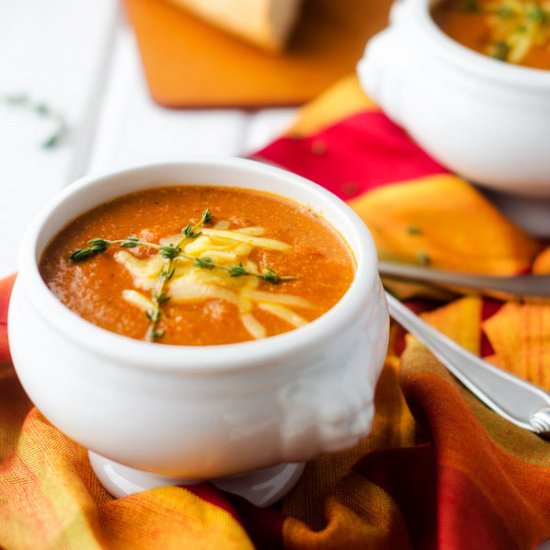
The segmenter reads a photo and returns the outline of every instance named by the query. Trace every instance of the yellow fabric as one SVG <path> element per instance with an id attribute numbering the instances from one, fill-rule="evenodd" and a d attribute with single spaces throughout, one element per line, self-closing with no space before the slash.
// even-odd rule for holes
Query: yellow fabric
<path id="1" fill-rule="evenodd" d="M 398 259 L 415 263 L 429 262 L 430 266 L 465 272 L 495 274 L 521 273 L 529 268 L 540 246 L 501 215 L 472 187 L 453 175 L 441 174 L 410 182 L 382 187 L 349 202 L 364 220 L 374 237 L 381 258 Z"/>
<path id="2" fill-rule="evenodd" d="M 166 550 L 188 548 L 209 550 L 213 548 L 248 550 L 254 548 L 242 526 L 226 511 L 181 488 L 171 487 L 157 489 L 115 500 L 102 487 L 90 467 L 86 451 L 49 424 L 36 409 L 30 409 L 30 404 L 19 384 L 11 365 L 2 362 L 0 353 L 0 547 L 10 550 L 64 549 L 71 550 L 149 550 L 157 547 Z"/>
<path id="3" fill-rule="evenodd" d="M 301 137 L 313 134 L 334 123 L 339 119 L 352 115 L 364 109 L 374 110 L 379 108 L 361 91 L 359 82 L 355 74 L 343 79 L 333 86 L 328 93 L 323 94 L 305 105 L 300 111 L 299 115 L 286 133 L 292 136 Z"/>

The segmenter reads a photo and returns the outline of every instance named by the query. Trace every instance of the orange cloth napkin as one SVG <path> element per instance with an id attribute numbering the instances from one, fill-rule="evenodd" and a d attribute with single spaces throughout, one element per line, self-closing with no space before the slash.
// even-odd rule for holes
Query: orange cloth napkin
<path id="1" fill-rule="evenodd" d="M 528 549 L 550 537 L 550 443 L 513 425 L 487 409 L 455 381 L 422 345 L 393 325 L 387 360 L 376 392 L 376 413 L 371 434 L 352 450 L 322 456 L 308 464 L 298 486 L 276 506 L 263 510 L 205 484 L 188 488 L 174 487 L 156 489 L 114 501 L 93 476 L 84 450 L 57 431 L 30 405 L 13 372 L 6 340 L 6 312 L 12 280 L 0 282 L 0 547 L 11 550 L 44 548 L 91 549 L 220 549 L 433 549 Z M 550 270 L 550 253 L 496 212 L 477 191 L 426 156 L 362 94 L 355 79 L 347 79 L 304 110 L 290 133 L 258 153 L 257 157 L 293 168 L 347 198 L 369 225 L 382 255 L 453 269 L 503 274 Z M 472 351 L 550 390 L 550 306 L 465 297 L 444 302 L 414 302 L 428 321 Z M 419 288 L 398 290 L 418 293 Z"/>

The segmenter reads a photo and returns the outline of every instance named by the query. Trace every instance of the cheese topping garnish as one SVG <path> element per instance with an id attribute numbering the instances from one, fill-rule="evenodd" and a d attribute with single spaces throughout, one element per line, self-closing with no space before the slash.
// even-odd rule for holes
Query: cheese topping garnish
<path id="1" fill-rule="evenodd" d="M 294 327 L 303 326 L 308 321 L 292 309 L 313 309 L 314 305 L 303 298 L 289 294 L 275 293 L 259 290 L 260 278 L 251 275 L 235 276 L 231 269 L 240 266 L 249 273 L 259 273 L 258 267 L 249 257 L 255 249 L 271 250 L 288 253 L 293 250 L 290 245 L 281 241 L 265 237 L 265 229 L 257 226 L 231 230 L 228 223 L 221 221 L 213 229 L 201 228 L 200 234 L 182 247 L 183 254 L 172 258 L 173 272 L 164 285 L 164 292 L 167 298 L 177 303 L 202 302 L 212 300 L 222 300 L 237 306 L 242 324 L 254 339 L 266 337 L 266 329 L 253 314 L 253 306 L 283 320 Z M 161 274 L 166 267 L 166 260 L 157 255 L 141 260 L 130 250 L 121 249 L 113 255 L 117 262 L 126 268 L 131 275 L 136 289 L 124 290 L 123 298 L 146 313 L 153 310 L 154 304 L 142 291 L 154 292 Z M 176 246 L 182 235 L 173 235 L 161 240 L 160 245 L 164 247 Z M 215 261 L 217 269 L 206 269 L 196 264 L 202 260 Z"/>

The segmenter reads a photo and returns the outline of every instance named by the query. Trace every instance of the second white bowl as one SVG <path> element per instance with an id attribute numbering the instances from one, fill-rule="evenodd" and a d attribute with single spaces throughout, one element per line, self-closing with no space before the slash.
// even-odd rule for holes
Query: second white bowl
<path id="1" fill-rule="evenodd" d="M 449 38 L 434 22 L 429 11 L 435 0 L 401 0 L 394 5 L 390 26 L 371 40 L 357 69 L 364 89 L 396 123 L 404 127 L 419 144 L 438 161 L 472 182 L 505 192 L 540 197 L 550 197 L 550 72 L 513 65 L 495 60 L 470 50 Z"/>

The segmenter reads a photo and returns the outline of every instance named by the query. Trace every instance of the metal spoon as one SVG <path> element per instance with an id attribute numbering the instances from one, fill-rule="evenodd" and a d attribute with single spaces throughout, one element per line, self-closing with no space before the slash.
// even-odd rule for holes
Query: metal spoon
<path id="1" fill-rule="evenodd" d="M 497 292 L 524 299 L 550 298 L 550 275 L 528 275 L 507 277 L 475 275 L 451 272 L 414 265 L 383 261 L 379 261 L 379 271 L 382 275 L 395 279 L 433 283 L 439 286 L 452 286 L 477 291 L 481 293 Z"/>
<path id="2" fill-rule="evenodd" d="M 390 315 L 401 325 L 429 348 L 432 352 L 453 375 L 477 397 L 491 409 L 518 426 L 542 436 L 550 436 L 550 395 L 541 389 L 481 359 L 453 341 L 426 323 L 390 294 L 386 292 Z"/>

